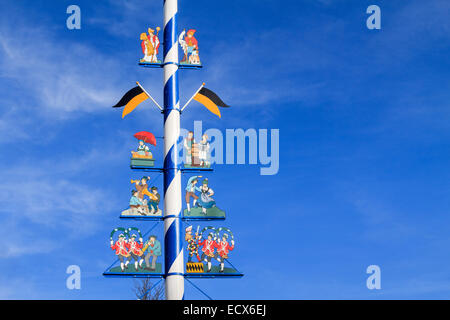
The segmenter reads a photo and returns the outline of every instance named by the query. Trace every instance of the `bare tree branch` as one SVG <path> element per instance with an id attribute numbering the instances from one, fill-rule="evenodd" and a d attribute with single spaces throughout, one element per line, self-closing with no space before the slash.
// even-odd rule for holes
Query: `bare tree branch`
<path id="1" fill-rule="evenodd" d="M 152 287 L 154 285 L 151 281 L 149 277 L 138 281 L 134 279 L 134 287 L 133 289 L 137 298 L 143 300 L 163 300 L 164 298 L 164 286 L 163 282 L 162 282 L 156 286 L 150 291 L 149 291 Z"/>

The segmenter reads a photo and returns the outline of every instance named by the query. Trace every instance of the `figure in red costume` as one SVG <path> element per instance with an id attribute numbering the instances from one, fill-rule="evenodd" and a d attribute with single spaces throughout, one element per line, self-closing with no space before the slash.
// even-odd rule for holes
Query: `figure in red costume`
<path id="1" fill-rule="evenodd" d="M 224 272 L 224 259 L 228 259 L 228 253 L 234 249 L 234 240 L 231 240 L 231 245 L 227 242 L 228 236 L 228 234 L 223 234 L 222 239 L 223 240 L 219 242 L 216 242 L 217 254 L 219 257 L 215 258 L 220 262 L 220 272 Z"/>
<path id="2" fill-rule="evenodd" d="M 128 264 L 131 259 L 131 257 L 129 253 L 130 247 L 130 246 L 125 239 L 124 235 L 120 233 L 119 238 L 116 242 L 115 244 L 113 240 L 111 240 L 111 249 L 114 250 L 120 261 L 120 266 L 123 273 L 125 268 L 128 268 Z M 124 260 L 126 260 L 125 264 Z"/>
<path id="3" fill-rule="evenodd" d="M 159 50 L 160 42 L 158 35 L 160 29 L 158 26 L 156 29 L 157 32 L 155 36 L 154 31 L 152 28 L 148 28 L 148 38 L 153 47 L 153 54 L 151 58 L 151 62 L 156 63 L 157 63 L 157 55 Z"/>
<path id="4" fill-rule="evenodd" d="M 130 258 L 131 261 L 131 257 L 135 260 L 135 270 L 138 271 L 138 262 L 140 268 L 144 268 L 142 266 L 144 260 L 143 259 L 143 250 L 142 252 L 143 244 L 143 240 L 144 239 L 140 238 L 138 243 L 136 240 L 136 236 L 137 235 L 133 234 L 128 244 L 129 246 L 129 250 L 131 256 Z"/>
<path id="5" fill-rule="evenodd" d="M 194 34 L 197 30 L 191 29 L 186 32 L 185 30 L 180 34 L 179 38 L 179 42 L 184 52 L 184 56 L 181 62 L 187 62 L 191 64 L 200 64 L 199 53 L 198 42 L 196 38 L 195 39 Z"/>
<path id="6" fill-rule="evenodd" d="M 217 259 L 217 257 L 215 253 L 215 249 L 217 248 L 217 244 L 213 238 L 213 234 L 209 233 L 207 238 L 202 241 L 201 240 L 201 235 L 198 243 L 200 248 L 201 247 L 202 247 L 202 251 L 201 260 L 203 260 L 208 263 L 207 264 L 207 272 L 211 272 L 211 261 L 212 257 Z"/>
<path id="7" fill-rule="evenodd" d="M 148 35 L 145 33 L 141 33 L 140 37 L 142 49 L 144 56 L 140 61 L 142 63 L 158 63 L 157 56 L 159 49 L 160 42 L 158 37 L 158 33 L 160 29 L 158 26 L 156 29 L 157 31 L 155 36 L 154 31 L 154 29 L 150 28 L 148 28 Z"/>

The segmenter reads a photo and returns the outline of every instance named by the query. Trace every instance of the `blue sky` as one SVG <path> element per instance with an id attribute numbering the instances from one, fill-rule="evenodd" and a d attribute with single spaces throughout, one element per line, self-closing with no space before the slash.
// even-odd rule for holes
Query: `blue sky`
<path id="1" fill-rule="evenodd" d="M 179 28 L 196 28 L 204 69 L 180 71 L 180 96 L 182 104 L 203 81 L 230 105 L 220 120 L 194 103 L 182 115 L 182 127 L 191 129 L 194 120 L 202 120 L 204 128 L 280 129 L 280 169 L 277 175 L 261 176 L 257 165 L 217 165 L 215 173 L 208 176 L 219 206 L 228 213 L 224 224 L 233 230 L 237 244 L 231 260 L 246 275 L 241 279 L 195 281 L 214 299 L 446 299 L 450 297 L 449 213 L 450 82 L 448 1 L 324 0 L 283 1 L 179 1 Z M 162 137 L 162 117 L 150 103 L 145 103 L 124 119 L 110 107 L 138 80 L 162 103 L 162 71 L 137 67 L 141 54 L 138 36 L 150 26 L 162 26 L 162 1 L 105 1 L 83 1 L 2 1 L 0 13 L 0 227 L 3 240 L 0 258 L 0 299 L 134 299 L 131 279 L 105 279 L 101 274 L 115 258 L 109 247 L 109 233 L 115 226 L 138 226 L 145 232 L 152 223 L 126 223 L 117 218 L 129 199 L 129 179 L 141 176 L 129 171 L 129 150 L 135 147 L 134 132 L 148 130 Z M 82 30 L 69 31 L 66 27 L 66 7 L 72 3 L 81 6 Z M 373 3 L 381 6 L 382 30 L 366 29 L 366 8 Z M 82 273 L 82 290 L 66 289 L 67 265 L 80 265 Z M 381 290 L 367 290 L 365 269 L 372 264 L 381 266 Z M 186 298 L 203 298 L 187 282 Z M 162 139 L 155 153 L 162 152 Z M 162 225 L 156 235 L 162 236 Z"/>

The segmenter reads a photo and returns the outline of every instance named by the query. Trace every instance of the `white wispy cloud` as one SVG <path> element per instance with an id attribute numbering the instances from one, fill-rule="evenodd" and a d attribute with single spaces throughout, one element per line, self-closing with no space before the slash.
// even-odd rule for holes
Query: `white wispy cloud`
<path id="1" fill-rule="evenodd" d="M 65 160 L 59 159 L 35 161 L 31 164 L 18 164 L 0 172 L 0 233 L 8 233 L 12 230 L 16 230 L 4 244 L 5 253 L 2 258 L 13 258 L 25 255 L 52 252 L 74 237 L 80 238 L 87 237 L 95 233 L 101 225 L 102 219 L 121 206 L 109 193 L 107 189 L 103 186 L 75 181 L 77 177 L 84 174 L 93 167 L 86 166 L 95 159 L 106 156 L 112 162 L 118 157 L 112 153 L 103 153 L 93 150 L 93 151 Z M 64 234 L 64 239 L 60 241 L 55 241 L 55 236 Z"/>
<path id="2" fill-rule="evenodd" d="M 3 19 L 0 23 L 0 91 L 2 98 L 0 105 L 0 142 L 4 143 L 36 137 L 37 132 L 46 132 L 46 135 L 39 134 L 41 138 L 56 136 L 55 126 L 66 121 L 72 121 L 89 114 L 111 112 L 111 106 L 134 84 L 133 80 L 140 80 L 143 84 L 152 88 L 160 84 L 160 78 L 139 78 L 139 67 L 128 70 L 123 67 L 124 56 L 134 49 L 122 51 L 118 50 L 108 51 L 102 50 L 90 42 L 76 40 L 72 36 L 62 37 L 55 26 L 46 24 L 36 26 L 27 16 L 14 17 L 14 24 L 9 16 L 2 15 Z M 148 14 L 139 9 L 139 4 L 134 2 L 112 2 L 115 10 L 120 12 L 117 19 L 133 24 L 140 19 L 131 19 L 134 14 L 144 17 Z M 114 37 L 98 26 L 98 31 L 110 37 L 112 42 L 118 41 L 119 34 Z M 136 38 L 136 62 L 140 55 L 139 39 L 135 34 Z M 66 31 L 68 36 L 73 32 L 83 35 L 83 30 L 77 31 Z M 162 98 L 159 94 L 152 92 L 157 99 Z M 156 118 L 158 113 L 147 114 Z M 121 24 L 109 24 L 116 27 Z"/>
<path id="3" fill-rule="evenodd" d="M 372 241 L 385 243 L 393 241 L 393 239 L 406 239 L 419 233 L 416 227 L 405 218 L 401 211 L 391 208 L 388 203 L 380 201 L 379 199 L 372 199 L 361 190 L 352 196 L 355 196 L 350 200 L 365 225 L 365 229 L 361 230 L 361 233 L 364 238 Z"/>
<path id="4" fill-rule="evenodd" d="M 142 26 L 143 20 L 146 23 L 152 22 L 157 24 L 155 26 L 145 25 L 143 30 L 140 32 L 146 32 L 146 27 L 154 27 L 158 26 L 162 28 L 162 15 L 163 9 L 162 2 L 158 1 L 135 0 L 131 1 L 125 1 L 109 0 L 98 4 L 95 9 L 95 14 L 91 15 L 87 18 L 87 23 L 102 28 L 111 36 L 120 37 L 137 38 L 138 35 L 129 30 L 135 30 Z M 111 14 L 114 14 L 114 20 L 111 19 Z M 103 10 L 104 5 L 109 10 Z"/>
<path id="5" fill-rule="evenodd" d="M 74 42 L 66 42 L 55 39 L 45 31 L 37 28 L 32 38 L 20 39 L 17 34 L 26 34 L 25 30 L 20 29 L 4 30 L 0 33 L 1 74 L 2 78 L 16 81 L 20 83 L 20 89 L 35 98 L 30 106 L 21 106 L 21 112 L 24 109 L 31 110 L 35 113 L 42 113 L 55 119 L 68 117 L 75 112 L 94 112 L 111 103 L 111 97 L 118 91 L 114 87 L 114 80 L 119 78 L 118 70 L 113 67 L 119 63 L 116 59 L 97 51 L 90 47 Z M 105 79 L 113 80 L 105 83 Z"/>
<path id="6" fill-rule="evenodd" d="M 60 247 L 55 241 L 44 241 L 33 239 L 28 239 L 27 241 L 15 239 L 14 243 L 9 241 L 5 243 L 4 251 L 2 258 L 10 258 L 21 257 L 26 255 L 35 254 L 46 254 L 51 252 Z"/>

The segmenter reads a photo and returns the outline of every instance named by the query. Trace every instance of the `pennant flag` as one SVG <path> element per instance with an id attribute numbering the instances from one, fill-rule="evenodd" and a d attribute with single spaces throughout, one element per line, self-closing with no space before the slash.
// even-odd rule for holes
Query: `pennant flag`
<path id="1" fill-rule="evenodd" d="M 124 106 L 125 106 L 123 110 L 122 117 L 123 118 L 128 114 L 132 112 L 140 103 L 148 99 L 149 98 L 147 94 L 143 91 L 141 87 L 137 86 L 127 92 L 121 99 L 113 108 L 118 108 Z"/>
<path id="2" fill-rule="evenodd" d="M 220 118 L 221 116 L 218 106 L 221 107 L 231 107 L 227 105 L 214 93 L 214 92 L 204 87 L 202 87 L 198 93 L 193 97 L 193 99 L 204 105 L 209 111 L 216 115 Z"/>

